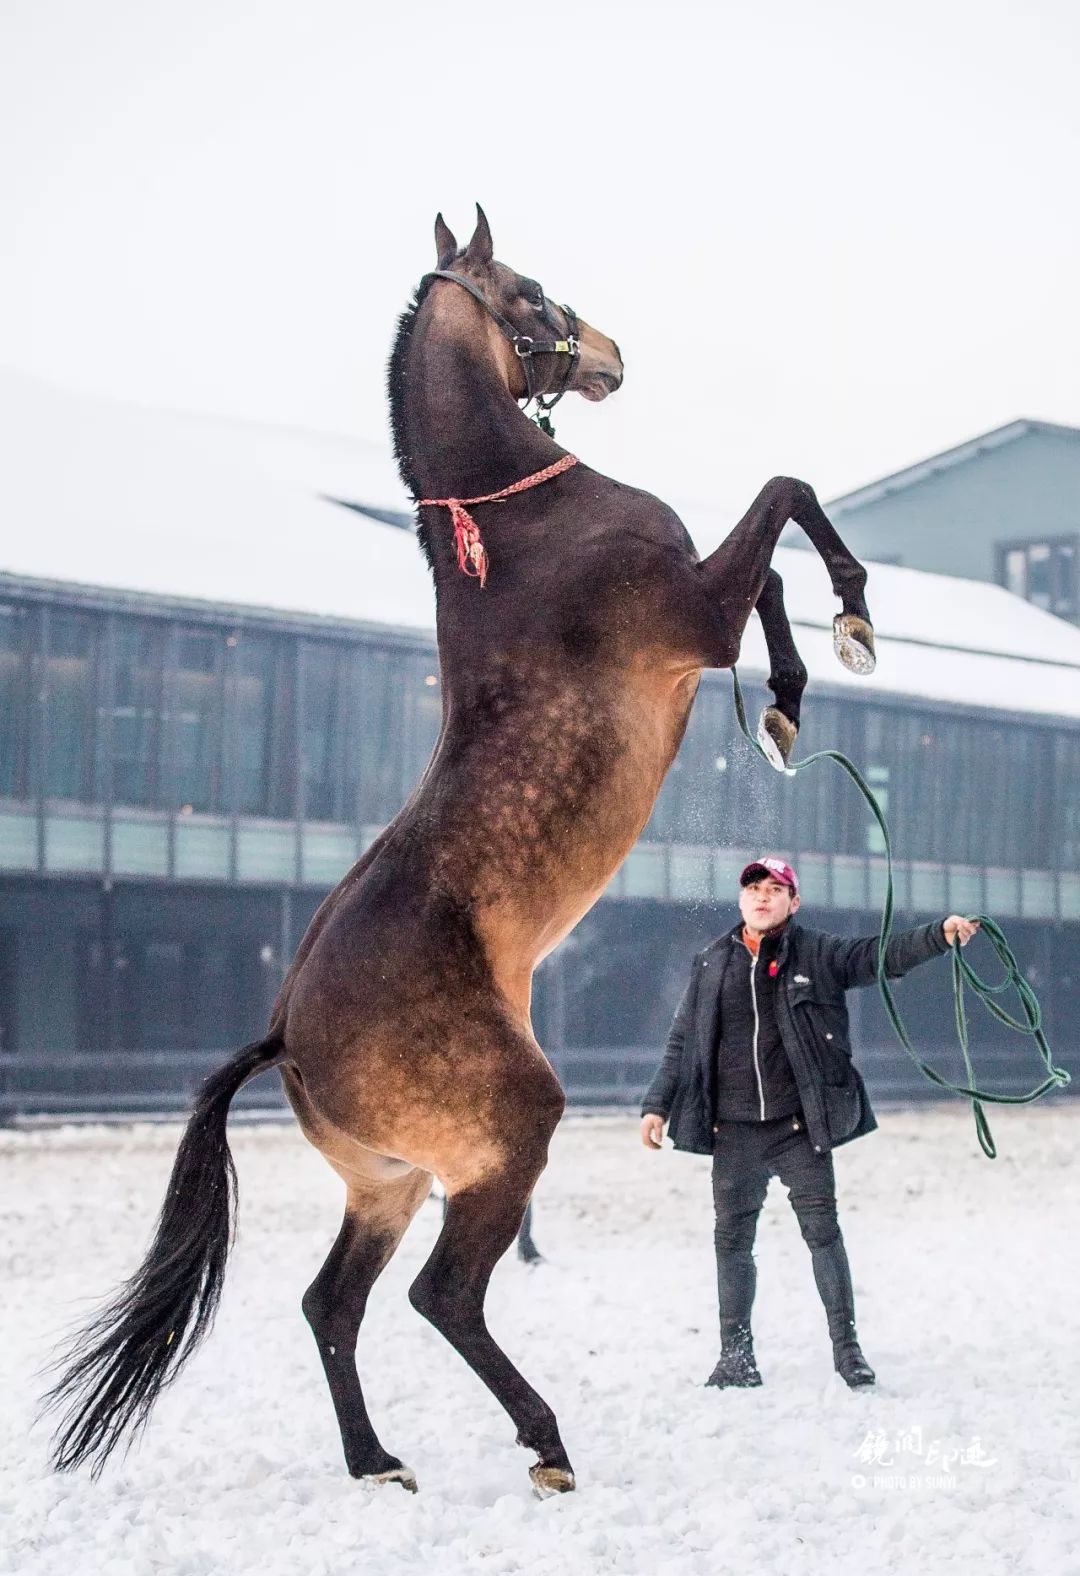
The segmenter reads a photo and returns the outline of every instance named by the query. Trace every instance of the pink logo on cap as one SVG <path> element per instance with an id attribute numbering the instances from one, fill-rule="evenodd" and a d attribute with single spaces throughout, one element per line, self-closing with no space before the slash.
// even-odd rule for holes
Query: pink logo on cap
<path id="1" fill-rule="evenodd" d="M 775 857 L 765 856 L 750 863 L 742 871 L 739 880 L 740 886 L 748 885 L 752 879 L 760 879 L 766 875 L 789 887 L 795 895 L 799 896 L 799 885 L 797 876 L 793 868 L 785 862 Z"/>

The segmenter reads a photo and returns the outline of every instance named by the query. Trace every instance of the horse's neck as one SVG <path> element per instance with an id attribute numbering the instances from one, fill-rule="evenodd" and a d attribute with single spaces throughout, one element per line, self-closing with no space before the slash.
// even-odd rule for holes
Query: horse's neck
<path id="1" fill-rule="evenodd" d="M 405 402 L 405 424 L 413 481 L 421 498 L 476 497 L 495 491 L 551 463 L 562 451 L 522 413 L 493 364 L 467 345 L 452 341 L 433 343 L 425 338 L 415 348 L 409 364 Z"/>

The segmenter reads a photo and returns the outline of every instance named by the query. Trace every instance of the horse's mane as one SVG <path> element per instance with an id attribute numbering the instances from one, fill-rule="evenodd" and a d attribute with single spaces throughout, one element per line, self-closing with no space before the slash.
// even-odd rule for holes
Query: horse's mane
<path id="1" fill-rule="evenodd" d="M 393 448 L 398 469 L 404 484 L 413 500 L 417 498 L 419 489 L 412 467 L 412 460 L 407 447 L 404 413 L 406 365 L 418 314 L 432 283 L 431 278 L 425 278 L 418 286 L 411 301 L 399 317 L 396 335 L 387 366 L 387 380 Z M 434 571 L 434 558 L 427 529 L 422 523 L 417 526 L 417 536 L 422 550 L 430 568 Z"/>

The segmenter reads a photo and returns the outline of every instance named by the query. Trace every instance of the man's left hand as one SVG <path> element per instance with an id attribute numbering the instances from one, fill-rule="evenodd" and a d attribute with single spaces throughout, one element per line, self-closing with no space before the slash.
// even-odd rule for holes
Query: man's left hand
<path id="1" fill-rule="evenodd" d="M 958 936 L 961 947 L 966 945 L 980 928 L 980 922 L 976 920 L 970 920 L 959 915 L 954 914 L 947 917 L 943 923 L 945 938 L 950 947 Z"/>

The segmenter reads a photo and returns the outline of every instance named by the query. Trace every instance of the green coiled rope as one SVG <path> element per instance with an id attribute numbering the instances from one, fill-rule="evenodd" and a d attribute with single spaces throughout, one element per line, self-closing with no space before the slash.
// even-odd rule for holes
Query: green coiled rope
<path id="1" fill-rule="evenodd" d="M 1054 1089 L 1067 1086 L 1071 1081 L 1069 1073 L 1053 1064 L 1051 1051 L 1043 1030 L 1041 1009 L 1034 990 L 1022 973 L 1001 929 L 993 919 L 986 915 L 966 916 L 979 921 L 981 929 L 991 943 L 1005 971 L 1003 979 L 995 985 L 983 979 L 963 956 L 959 940 L 954 938 L 950 949 L 956 1026 L 968 1080 L 966 1085 L 952 1083 L 923 1060 L 915 1050 L 894 998 L 885 971 L 886 952 L 893 928 L 894 894 L 891 842 L 886 821 L 876 796 L 854 764 L 839 751 L 825 749 L 787 765 L 786 772 L 793 774 L 820 760 L 831 759 L 848 775 L 865 799 L 882 833 L 886 860 L 886 891 L 877 950 L 877 984 L 889 1021 L 907 1054 L 923 1076 L 944 1090 L 971 1099 L 978 1140 L 986 1157 L 996 1159 L 997 1151 L 983 1106 L 987 1103 L 1020 1105 L 1033 1102 Z M 990 1013 L 1005 1026 L 1034 1039 L 1047 1073 L 1040 1085 L 1023 1094 L 993 1093 L 977 1088 L 970 1050 L 965 987 L 969 987 Z M 733 667 L 734 704 L 739 727 L 755 751 L 773 770 L 773 763 L 748 726 L 744 700 L 737 673 Z M 1011 989 L 1016 991 L 1024 1014 L 1023 1021 L 1006 1011 L 994 998 Z"/>

